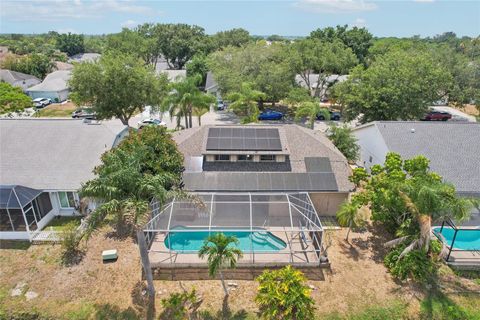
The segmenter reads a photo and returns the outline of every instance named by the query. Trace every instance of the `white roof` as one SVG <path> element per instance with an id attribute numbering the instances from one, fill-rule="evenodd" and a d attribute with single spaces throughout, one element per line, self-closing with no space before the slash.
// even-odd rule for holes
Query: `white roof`
<path id="1" fill-rule="evenodd" d="M 80 188 L 81 184 L 94 177 L 92 170 L 100 163 L 100 156 L 114 145 L 124 135 L 126 127 L 118 121 L 110 121 L 99 124 L 86 124 L 82 120 L 66 119 L 33 119 L 0 119 L 0 185 L 19 185 L 42 190 L 76 190 Z"/>
<path id="2" fill-rule="evenodd" d="M 28 89 L 27 92 L 34 91 L 62 91 L 68 89 L 68 82 L 71 76 L 71 70 L 59 70 L 51 73 L 47 75 L 43 82 Z"/>
<path id="3" fill-rule="evenodd" d="M 92 62 L 100 58 L 101 56 L 101 54 L 95 53 L 80 53 L 73 56 L 69 59 L 69 62 Z"/>

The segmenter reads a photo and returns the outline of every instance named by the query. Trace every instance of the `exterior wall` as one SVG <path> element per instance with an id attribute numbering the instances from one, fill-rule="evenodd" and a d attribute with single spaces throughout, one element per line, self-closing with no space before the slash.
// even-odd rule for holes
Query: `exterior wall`
<path id="1" fill-rule="evenodd" d="M 62 208 L 60 205 L 59 197 L 58 196 L 58 192 L 50 192 L 50 197 L 52 204 L 53 207 L 56 212 L 55 216 L 56 215 L 63 216 L 70 216 L 74 215 L 75 208 Z M 77 201 L 79 200 L 78 195 L 77 193 L 74 193 L 74 196 Z"/>
<path id="2" fill-rule="evenodd" d="M 55 91 L 29 91 L 27 90 L 28 95 L 33 99 L 40 98 L 48 98 L 52 100 L 53 103 L 56 99 L 60 100 L 58 93 Z"/>
<path id="3" fill-rule="evenodd" d="M 16 81 L 11 85 L 18 87 L 19 87 L 24 91 L 25 91 L 29 88 L 42 82 L 36 79 L 27 79 L 25 80 L 20 80 Z"/>
<path id="4" fill-rule="evenodd" d="M 69 89 L 65 89 L 65 90 L 60 91 L 57 93 L 58 95 L 59 102 L 63 102 L 63 101 L 67 100 L 67 99 L 69 95 L 70 91 Z"/>
<path id="5" fill-rule="evenodd" d="M 347 199 L 349 195 L 348 193 L 332 192 L 313 192 L 308 194 L 309 195 L 314 206 L 319 216 L 335 216 L 337 211 L 342 202 L 343 202 Z"/>
<path id="6" fill-rule="evenodd" d="M 389 150 L 384 140 L 379 131 L 375 125 L 371 125 L 371 126 L 360 128 L 353 130 L 353 132 L 358 140 L 358 144 L 360 147 L 360 161 L 357 162 L 358 165 L 367 169 L 376 164 L 384 164 L 385 157 Z"/>

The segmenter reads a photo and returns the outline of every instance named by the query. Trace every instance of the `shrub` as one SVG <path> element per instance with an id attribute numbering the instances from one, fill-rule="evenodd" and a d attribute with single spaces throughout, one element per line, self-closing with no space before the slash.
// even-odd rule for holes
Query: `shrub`
<path id="1" fill-rule="evenodd" d="M 199 302 L 197 298 L 195 289 L 193 289 L 189 292 L 175 293 L 170 294 L 168 298 L 161 300 L 161 304 L 164 309 L 161 315 L 160 314 L 160 319 L 177 320 L 190 319 L 193 314 L 195 313 L 197 308 L 198 308 Z"/>
<path id="2" fill-rule="evenodd" d="M 78 263 L 81 258 L 83 254 L 82 250 L 78 249 L 82 238 L 82 233 L 77 230 L 77 224 L 73 221 L 67 224 L 61 234 L 62 262 L 67 265 Z"/>
<path id="3" fill-rule="evenodd" d="M 436 270 L 436 263 L 430 259 L 424 251 L 420 250 L 413 250 L 405 255 L 399 260 L 400 253 L 405 249 L 405 245 L 400 245 L 391 251 L 385 256 L 384 261 L 385 264 L 393 276 L 401 280 L 409 278 L 417 282 L 421 282 L 423 283 L 430 279 Z"/>
<path id="4" fill-rule="evenodd" d="M 300 320 L 305 319 L 314 319 L 314 300 L 310 297 L 311 289 L 305 283 L 305 278 L 302 272 L 296 270 L 290 266 L 278 270 L 270 271 L 265 271 L 257 279 L 259 286 L 257 295 L 255 299 L 259 306 L 260 314 L 263 319 L 275 320 L 292 319 Z"/>

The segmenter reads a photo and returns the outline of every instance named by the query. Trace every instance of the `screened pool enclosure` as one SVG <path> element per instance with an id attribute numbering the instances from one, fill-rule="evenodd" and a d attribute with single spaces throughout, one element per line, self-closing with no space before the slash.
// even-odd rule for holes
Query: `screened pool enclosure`
<path id="1" fill-rule="evenodd" d="M 145 225 L 144 232 L 149 251 L 149 256 L 152 266 L 160 266 L 165 264 L 188 265 L 205 264 L 205 261 L 198 258 L 198 250 L 208 235 L 219 232 L 235 236 L 239 241 L 237 245 L 243 252 L 243 257 L 239 260 L 238 265 L 261 264 L 267 265 L 298 264 L 319 265 L 323 251 L 322 246 L 323 228 L 308 193 L 199 193 L 196 201 L 175 199 L 160 207 L 157 201 L 152 202 L 152 219 Z"/>

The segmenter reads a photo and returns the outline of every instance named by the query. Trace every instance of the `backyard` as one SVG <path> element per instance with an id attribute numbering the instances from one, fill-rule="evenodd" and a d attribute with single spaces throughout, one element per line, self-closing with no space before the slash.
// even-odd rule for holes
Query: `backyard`
<path id="1" fill-rule="evenodd" d="M 57 319 L 144 319 L 145 307 L 138 250 L 135 243 L 129 238 L 121 240 L 110 237 L 109 230 L 104 229 L 93 236 L 88 242 L 88 250 L 80 264 L 69 267 L 61 266 L 61 254 L 59 245 L 36 245 L 2 242 L 0 253 L 0 315 L 29 311 Z M 376 315 L 379 319 L 417 319 L 421 316 L 426 319 L 480 319 L 480 308 L 477 303 L 480 292 L 479 275 L 472 272 L 461 278 L 446 267 L 442 267 L 439 280 L 440 288 L 429 296 L 419 286 L 409 283 L 398 283 L 392 279 L 382 262 L 385 233 L 379 228 L 370 226 L 367 230 L 351 233 L 351 245 L 344 241 L 346 230 L 332 231 L 332 245 L 328 252 L 333 267 L 324 270 L 324 280 L 307 282 L 313 289 L 312 293 L 319 317 L 335 319 L 353 318 L 358 319 L 370 319 Z M 161 301 L 172 293 L 195 288 L 202 301 L 199 309 L 204 319 L 255 319 L 257 308 L 254 301 L 257 285 L 255 281 L 228 281 L 233 285 L 228 299 L 225 303 L 220 281 L 216 280 L 201 281 L 155 281 L 157 315 L 162 314 Z M 115 247 L 119 253 L 119 259 L 114 263 L 102 264 L 101 251 Z"/>
<path id="2" fill-rule="evenodd" d="M 37 117 L 48 117 L 67 118 L 71 118 L 71 116 L 72 112 L 76 110 L 78 108 L 71 102 L 66 102 L 64 103 L 54 103 L 36 112 L 34 116 Z"/>

